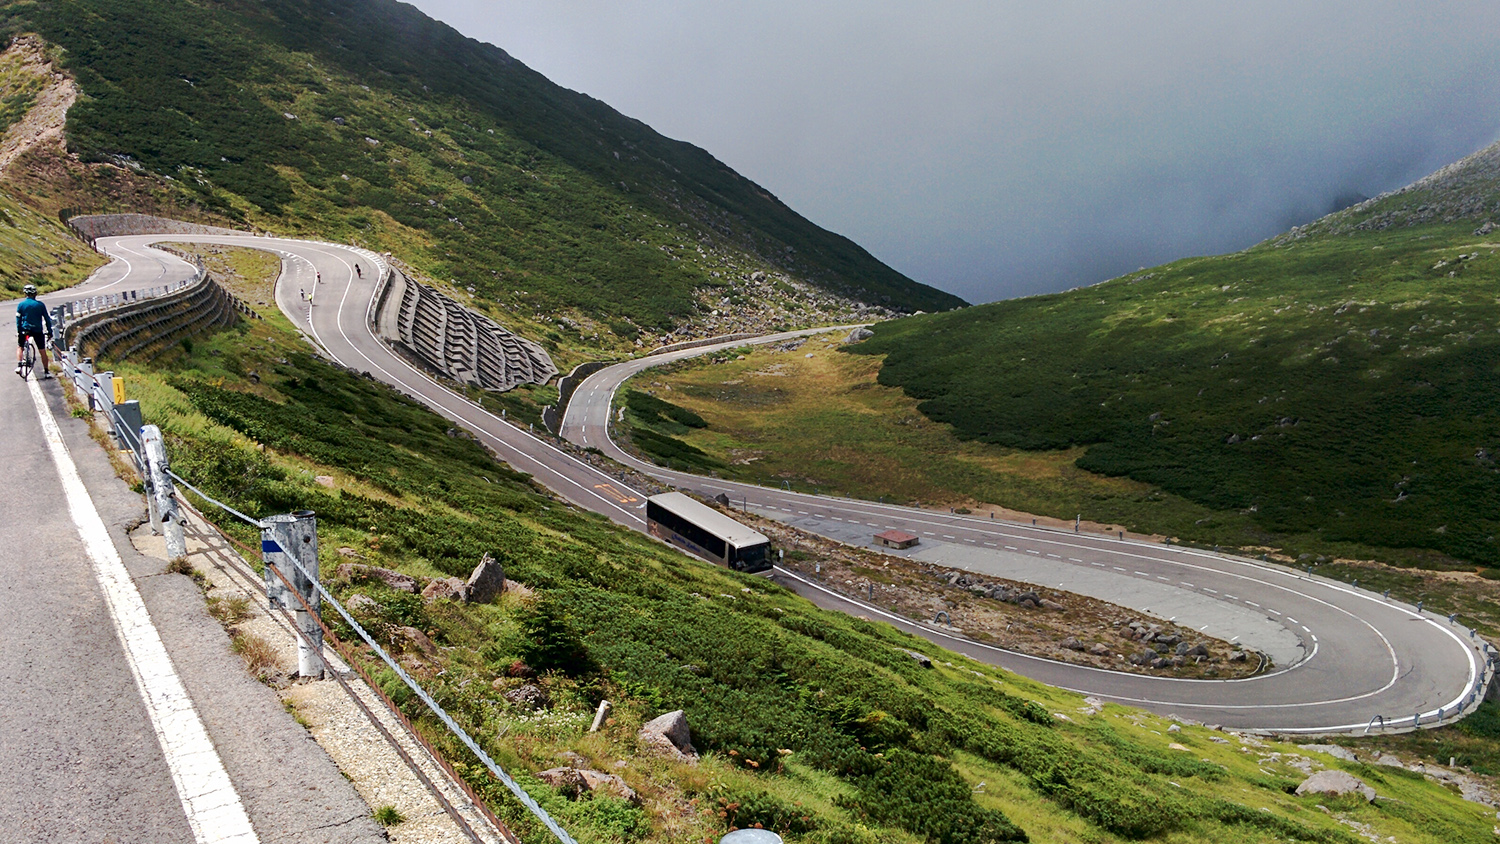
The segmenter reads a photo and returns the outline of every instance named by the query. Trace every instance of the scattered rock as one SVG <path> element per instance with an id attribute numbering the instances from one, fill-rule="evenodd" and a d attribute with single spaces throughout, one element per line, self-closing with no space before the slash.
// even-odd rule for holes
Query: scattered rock
<path id="1" fill-rule="evenodd" d="M 570 799 L 576 799 L 589 789 L 582 775 L 578 770 L 571 767 L 559 767 L 538 772 L 535 776 Z"/>
<path id="2" fill-rule="evenodd" d="M 1159 657 L 1150 663 L 1152 668 L 1160 669 L 1170 667 L 1173 665 L 1173 661 L 1164 657 Z"/>
<path id="3" fill-rule="evenodd" d="M 533 596 L 535 593 L 531 588 L 520 582 L 514 580 L 506 579 L 503 591 L 506 594 L 512 594 L 524 599 Z"/>
<path id="4" fill-rule="evenodd" d="M 405 626 L 398 628 L 398 632 L 404 641 L 402 649 L 409 650 L 414 649 L 426 657 L 433 658 L 437 656 L 438 650 L 436 646 L 426 634 L 414 627 Z"/>
<path id="5" fill-rule="evenodd" d="M 1248 655 L 1246 651 L 1241 650 L 1239 651 L 1235 651 L 1229 658 L 1229 662 L 1246 662 L 1248 658 Z"/>
<path id="6" fill-rule="evenodd" d="M 354 594 L 345 601 L 345 607 L 355 616 L 368 616 L 378 613 L 383 607 L 379 602 L 369 596 L 361 594 Z"/>
<path id="7" fill-rule="evenodd" d="M 1109 656 L 1113 653 L 1110 648 L 1102 643 L 1097 643 L 1090 647 L 1088 652 L 1095 656 Z"/>
<path id="8" fill-rule="evenodd" d="M 675 759 L 696 763 L 698 756 L 692 744 L 689 726 L 682 710 L 676 710 L 657 717 L 643 726 L 638 734 L 638 738 L 647 751 L 661 754 Z"/>
<path id="9" fill-rule="evenodd" d="M 1405 769 L 1406 766 L 1402 763 L 1400 759 L 1393 755 L 1387 754 L 1383 754 L 1376 760 L 1376 764 L 1391 767 Z"/>
<path id="10" fill-rule="evenodd" d="M 1044 598 L 1038 601 L 1039 606 L 1042 608 L 1053 611 L 1066 611 L 1066 607 L 1060 603 Z"/>
<path id="11" fill-rule="evenodd" d="M 504 591 L 506 581 L 502 566 L 487 553 L 485 553 L 467 581 L 464 597 L 468 603 L 490 603 Z"/>
<path id="12" fill-rule="evenodd" d="M 1376 796 L 1375 790 L 1356 777 L 1344 771 L 1329 769 L 1312 774 L 1298 786 L 1295 793 L 1301 795 L 1309 793 L 1339 795 L 1358 793 L 1363 795 L 1368 802 L 1373 802 Z"/>
<path id="13" fill-rule="evenodd" d="M 1348 749 L 1338 745 L 1316 744 L 1307 744 L 1303 745 L 1298 745 L 1299 749 L 1310 751 L 1323 753 L 1345 761 L 1354 762 L 1358 761 L 1354 752 Z"/>
<path id="14" fill-rule="evenodd" d="M 1167 729 L 1167 733 L 1181 733 L 1181 727 L 1176 724 L 1171 724 Z"/>
<path id="15" fill-rule="evenodd" d="M 1075 637 L 1070 637 L 1059 644 L 1061 648 L 1076 651 L 1084 651 L 1087 647 L 1084 643 Z"/>
<path id="16" fill-rule="evenodd" d="M 330 489 L 335 487 L 335 479 L 331 476 L 319 475 L 314 477 L 314 481 L 318 484 L 322 486 Z"/>
<path id="17" fill-rule="evenodd" d="M 534 710 L 547 706 L 548 698 L 545 692 L 537 685 L 529 683 L 504 692 L 503 697 L 510 703 L 528 709 Z"/>
<path id="18" fill-rule="evenodd" d="M 1487 235 L 1494 231 L 1496 227 L 1494 223 L 1490 221 L 1487 221 L 1473 232 L 1474 236 L 1480 236 Z"/>
<path id="19" fill-rule="evenodd" d="M 339 577 L 352 581 L 369 580 L 377 580 L 393 590 L 416 594 L 419 590 L 418 580 L 414 577 L 384 568 L 360 564 L 346 563 L 338 566 L 335 573 Z"/>
<path id="20" fill-rule="evenodd" d="M 342 557 L 349 559 L 360 559 L 363 557 L 354 548 L 346 546 L 337 548 L 337 553 Z"/>
<path id="21" fill-rule="evenodd" d="M 933 668 L 932 660 L 928 657 L 918 652 L 902 649 L 902 651 L 920 664 L 924 668 L 930 669 Z"/>
<path id="22" fill-rule="evenodd" d="M 1202 643 L 1197 643 L 1183 653 L 1183 655 L 1191 657 L 1205 657 L 1211 655 L 1206 645 Z"/>
<path id="23" fill-rule="evenodd" d="M 616 775 L 587 769 L 578 770 L 588 791 L 596 793 L 605 793 L 638 805 L 641 801 L 637 793 L 627 785 L 623 779 Z"/>
<path id="24" fill-rule="evenodd" d="M 428 602 L 433 602 L 444 599 L 461 602 L 464 600 L 467 589 L 465 582 L 455 577 L 432 579 L 421 592 L 423 599 Z"/>

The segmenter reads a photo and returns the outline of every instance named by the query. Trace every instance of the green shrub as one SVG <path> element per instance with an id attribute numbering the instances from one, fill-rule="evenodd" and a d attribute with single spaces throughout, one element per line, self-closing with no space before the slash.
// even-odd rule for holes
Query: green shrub
<path id="1" fill-rule="evenodd" d="M 856 797 L 840 800 L 846 807 L 878 823 L 895 825 L 921 836 L 932 844 L 986 844 L 990 842 L 1027 841 L 1029 837 L 1001 812 L 980 807 L 973 801 L 973 789 L 948 763 L 923 755 L 897 750 L 890 753 L 875 766 L 875 770 L 858 780 L 859 792 Z"/>
<path id="2" fill-rule="evenodd" d="M 579 634 L 558 603 L 544 596 L 522 610 L 517 618 L 523 632 L 522 654 L 527 664 L 537 671 L 558 671 L 570 676 L 580 676 L 597 670 L 598 666 Z"/>
<path id="3" fill-rule="evenodd" d="M 726 829 L 751 828 L 761 828 L 771 830 L 783 835 L 803 835 L 819 827 L 817 821 L 801 804 L 787 803 L 764 791 L 743 794 L 721 794 L 714 799 L 718 814 L 723 818 Z"/>

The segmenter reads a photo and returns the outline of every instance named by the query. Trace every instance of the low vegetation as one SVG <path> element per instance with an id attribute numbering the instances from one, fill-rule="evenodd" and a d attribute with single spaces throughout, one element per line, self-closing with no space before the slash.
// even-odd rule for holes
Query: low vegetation
<path id="1" fill-rule="evenodd" d="M 960 439 L 1043 453 L 1077 449 L 1076 466 L 1098 475 L 1130 478 L 1223 515 L 1175 532 L 1194 541 L 1243 546 L 1282 545 L 1297 553 L 1372 557 L 1398 563 L 1458 569 L 1500 565 L 1500 473 L 1493 456 L 1500 450 L 1499 305 L 1492 286 L 1500 265 L 1490 238 L 1466 222 L 1403 227 L 1264 245 L 1236 255 L 1182 260 L 1087 289 L 883 324 L 855 352 L 883 358 L 878 382 L 901 388 L 928 418 L 948 424 Z M 1140 517 L 1126 526 L 1157 531 L 1156 522 Z"/>
<path id="2" fill-rule="evenodd" d="M 427 578 L 466 573 L 486 551 L 535 594 L 512 591 L 488 606 L 426 600 L 367 577 L 336 577 L 329 582 L 358 610 L 414 675 L 583 843 L 712 839 L 733 825 L 759 824 L 781 830 L 792 842 L 917 842 L 1197 840 L 1357 842 L 1346 820 L 1410 842 L 1473 840 L 1489 833 L 1490 821 L 1481 809 L 1422 779 L 1360 770 L 1388 800 L 1322 811 L 1288 792 L 1299 776 L 1279 747 L 1189 724 L 1169 733 L 1167 720 L 1121 707 L 1087 705 L 1081 698 L 951 654 L 880 624 L 821 611 L 767 581 L 709 566 L 549 498 L 437 417 L 386 388 L 311 356 L 278 315 L 212 335 L 153 371 L 121 365 L 149 419 L 163 426 L 177 470 L 248 513 L 316 510 L 325 571 L 351 560 Z M 390 676 L 377 670 L 387 690 L 527 840 L 546 836 Z M 579 764 L 619 774 L 639 796 L 640 805 L 605 794 L 568 797 L 529 775 L 557 764 L 564 753 Z M 691 765 L 641 753 L 634 733 L 650 716 L 684 708 L 702 759 Z M 614 703 L 612 718 L 599 734 L 586 731 L 600 699 Z M 935 666 L 923 669 L 905 650 L 932 654 Z"/>

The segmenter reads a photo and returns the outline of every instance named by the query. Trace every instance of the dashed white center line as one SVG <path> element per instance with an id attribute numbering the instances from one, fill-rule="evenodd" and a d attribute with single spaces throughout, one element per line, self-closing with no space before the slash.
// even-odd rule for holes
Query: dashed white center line
<path id="1" fill-rule="evenodd" d="M 1187 582 L 1179 581 L 1179 584 L 1189 588 L 1197 588 L 1192 584 Z"/>
<path id="2" fill-rule="evenodd" d="M 996 547 L 995 543 L 988 542 L 984 542 L 983 544 L 989 547 Z"/>
<path id="3" fill-rule="evenodd" d="M 875 527 L 877 527 L 880 526 L 875 523 L 864 523 L 868 526 Z"/>
<path id="4" fill-rule="evenodd" d="M 808 515 L 810 514 L 806 511 L 799 511 L 795 511 L 799 514 L 804 515 Z"/>
<path id="5" fill-rule="evenodd" d="M 1262 606 L 1258 603 L 1251 601 L 1247 600 L 1244 602 L 1248 605 L 1253 606 L 1259 608 Z"/>
<path id="6" fill-rule="evenodd" d="M 943 535 L 942 534 L 943 538 L 951 539 L 955 539 L 956 537 L 952 535 Z"/>
<path id="7" fill-rule="evenodd" d="M 1083 561 L 1081 559 L 1075 558 L 1068 558 L 1070 562 L 1078 563 L 1082 563 Z"/>
<path id="8" fill-rule="evenodd" d="M 1123 572 L 1128 571 L 1122 567 L 1116 566 L 1112 566 L 1110 567 L 1117 571 Z"/>
<path id="9" fill-rule="evenodd" d="M 1047 557 L 1057 559 L 1061 559 L 1059 555 L 1055 554 L 1047 553 L 1049 554 L 1046 554 Z"/>
<path id="10" fill-rule="evenodd" d="M 1157 575 L 1156 579 L 1166 582 L 1170 582 L 1170 579 L 1164 576 Z"/>
<path id="11" fill-rule="evenodd" d="M 1103 563 L 1097 562 L 1092 562 L 1090 563 L 1092 566 L 1099 567 L 1105 567 Z"/>
<path id="12" fill-rule="evenodd" d="M 1282 613 L 1276 610 L 1270 608 L 1266 608 L 1267 612 L 1280 616 Z"/>
<path id="13" fill-rule="evenodd" d="M 1003 547 L 1007 550 L 1009 550 L 1013 551 L 1018 550 L 1015 546 L 1011 546 L 1007 545 Z"/>
<path id="14" fill-rule="evenodd" d="M 1292 623 L 1297 624 L 1295 623 L 1299 623 L 1296 619 L 1289 616 L 1286 616 L 1287 620 Z"/>
<path id="15" fill-rule="evenodd" d="M 1026 552 L 1027 553 L 1035 555 L 1039 555 L 1040 553 L 1039 551 L 1031 549 L 1027 549 Z"/>
<path id="16" fill-rule="evenodd" d="M 1215 594 L 1219 594 L 1217 591 L 1210 588 L 1205 587 L 1203 591 Z"/>
<path id="17" fill-rule="evenodd" d="M 1233 595 L 1228 593 L 1223 593 L 1223 596 L 1228 599 L 1235 600 L 1239 600 L 1238 596 Z"/>
<path id="18" fill-rule="evenodd" d="M 936 535 L 932 532 L 923 532 L 923 535 L 930 536 L 934 536 Z"/>
<path id="19" fill-rule="evenodd" d="M 1145 577 L 1150 577 L 1151 575 L 1149 573 L 1137 570 L 1133 571 L 1137 575 Z"/>
<path id="20" fill-rule="evenodd" d="M 843 521 L 842 517 L 838 517 L 834 516 L 835 517 L 830 517 L 834 520 Z"/>

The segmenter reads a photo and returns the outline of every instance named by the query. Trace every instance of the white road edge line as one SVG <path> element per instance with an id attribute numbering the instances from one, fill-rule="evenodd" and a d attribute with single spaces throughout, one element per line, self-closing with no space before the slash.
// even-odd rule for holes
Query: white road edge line
<path id="1" fill-rule="evenodd" d="M 149 613 L 83 483 L 37 381 L 29 380 L 28 386 L 73 519 L 103 593 L 111 619 L 163 753 L 195 840 L 201 844 L 247 844 L 259 841 L 240 800 L 150 618 Z"/>

